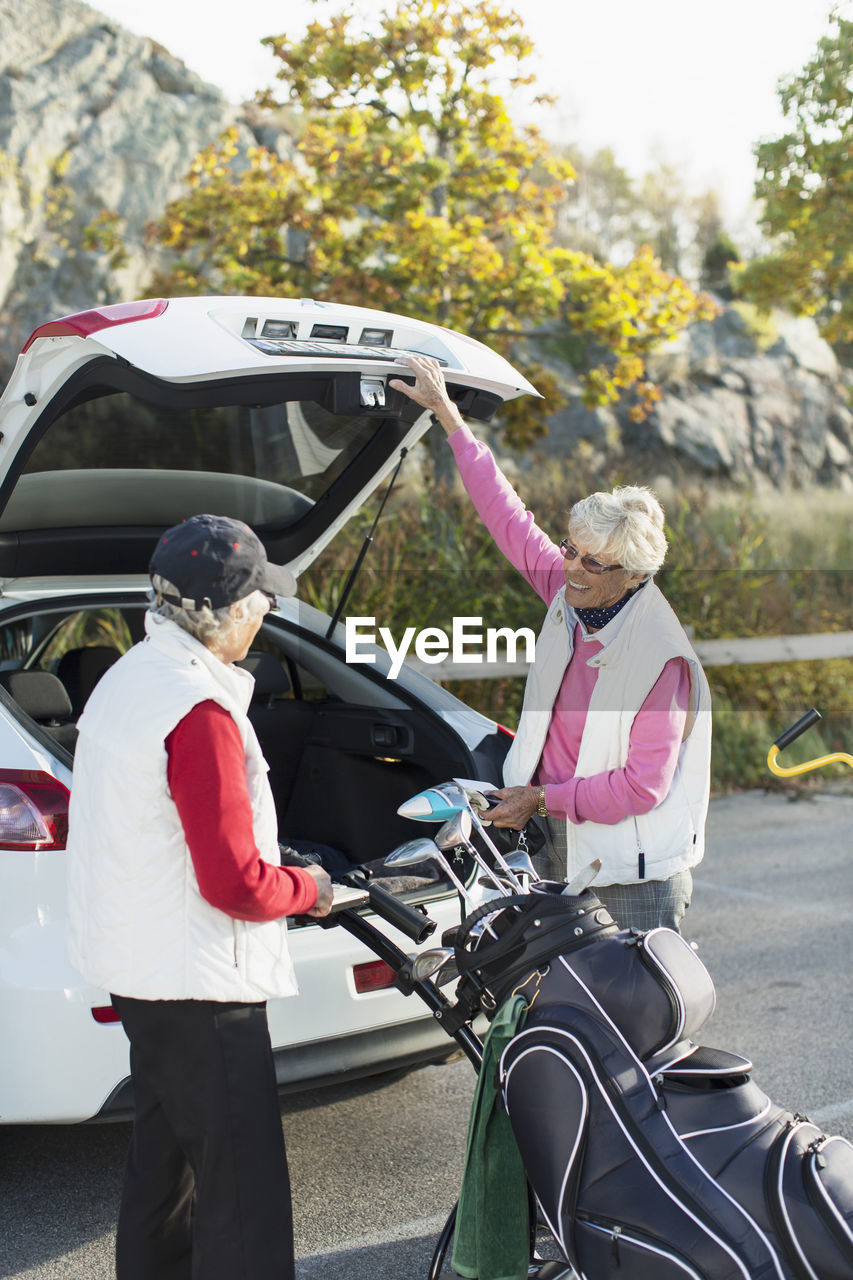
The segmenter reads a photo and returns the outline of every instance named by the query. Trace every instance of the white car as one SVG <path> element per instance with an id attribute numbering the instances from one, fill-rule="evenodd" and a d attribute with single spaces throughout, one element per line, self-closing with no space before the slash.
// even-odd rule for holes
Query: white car
<path id="1" fill-rule="evenodd" d="M 103 307 L 42 324 L 27 341 L 0 402 L 0 1028 L 0 1123 L 71 1122 L 129 1114 L 128 1044 L 104 991 L 90 988 L 69 964 L 65 944 L 64 851 L 77 715 L 101 672 L 142 635 L 149 557 L 161 530 L 196 512 L 240 517 L 258 532 L 272 560 L 304 570 L 425 431 L 430 417 L 387 383 L 402 373 L 396 355 L 414 351 L 437 357 L 464 415 L 486 420 L 505 398 L 537 393 L 506 361 L 480 343 L 439 327 L 386 313 L 307 300 L 212 297 L 144 301 Z M 330 845 L 354 864 L 379 860 L 402 842 L 428 833 L 396 814 L 400 802 L 432 783 L 455 775 L 498 779 L 508 736 L 410 666 L 389 679 L 390 656 L 377 647 L 374 664 L 346 662 L 343 626 L 296 599 L 280 601 L 255 642 L 256 697 L 251 711 L 270 769 L 282 840 Z M 269 1018 L 280 1086 L 291 1089 L 440 1058 L 454 1048 L 422 1004 L 397 992 L 374 955 L 341 930 L 310 923 L 290 929 L 300 996 L 270 1003 Z M 446 881 L 425 879 L 404 892 L 405 901 L 423 903 L 442 929 L 459 920 L 459 903 Z M 404 950 L 416 950 L 400 933 L 387 931 Z"/>

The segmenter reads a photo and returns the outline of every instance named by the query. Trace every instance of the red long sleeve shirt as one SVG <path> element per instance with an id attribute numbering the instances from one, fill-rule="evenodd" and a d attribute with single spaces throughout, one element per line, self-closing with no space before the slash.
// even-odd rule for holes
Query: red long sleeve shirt
<path id="1" fill-rule="evenodd" d="M 317 883 L 307 871 L 297 867 L 279 867 L 263 860 L 254 841 L 251 805 L 246 780 L 244 751 L 239 731 L 231 715 L 214 700 L 200 702 L 184 717 L 166 739 L 168 783 L 182 823 L 201 894 L 206 901 L 231 917 L 258 923 L 307 912 L 317 901 Z"/>

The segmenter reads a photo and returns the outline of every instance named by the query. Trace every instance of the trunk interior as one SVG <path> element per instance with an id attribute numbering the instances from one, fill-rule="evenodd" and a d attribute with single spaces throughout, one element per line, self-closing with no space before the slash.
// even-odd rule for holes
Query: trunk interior
<path id="1" fill-rule="evenodd" d="M 255 677 L 255 691 L 249 713 L 269 767 L 282 844 L 327 866 L 333 878 L 354 865 L 370 864 L 371 873 L 389 877 L 391 890 L 410 893 L 448 887 L 435 861 L 395 875 L 382 867 L 382 859 L 402 842 L 435 834 L 435 828 L 397 816 L 399 804 L 429 785 L 456 776 L 477 776 L 477 764 L 455 731 L 425 705 L 406 702 L 404 692 L 366 673 L 372 668 L 348 666 L 334 647 L 278 619 L 264 624 L 244 664 Z M 74 755 L 77 717 L 98 679 L 129 646 L 142 638 L 145 607 L 137 597 L 133 604 L 60 602 L 25 613 L 19 610 L 0 625 L 0 695 L 27 716 L 36 735 Z"/>

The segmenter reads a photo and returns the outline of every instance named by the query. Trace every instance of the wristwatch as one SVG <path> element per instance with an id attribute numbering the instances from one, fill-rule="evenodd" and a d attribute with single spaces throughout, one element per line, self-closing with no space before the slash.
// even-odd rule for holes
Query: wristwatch
<path id="1" fill-rule="evenodd" d="M 536 811 L 537 815 L 544 818 L 548 817 L 548 811 L 546 806 L 545 793 L 545 786 L 543 785 L 539 787 L 538 798 L 538 802 Z"/>

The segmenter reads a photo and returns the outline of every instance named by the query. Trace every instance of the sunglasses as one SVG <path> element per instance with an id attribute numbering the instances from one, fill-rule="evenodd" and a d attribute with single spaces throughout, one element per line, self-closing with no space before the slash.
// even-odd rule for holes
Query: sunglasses
<path id="1" fill-rule="evenodd" d="M 559 544 L 560 551 L 565 559 L 572 561 L 579 558 L 582 567 L 592 574 L 596 575 L 622 568 L 620 564 L 605 565 L 589 555 L 580 556 L 577 550 L 564 538 Z"/>

